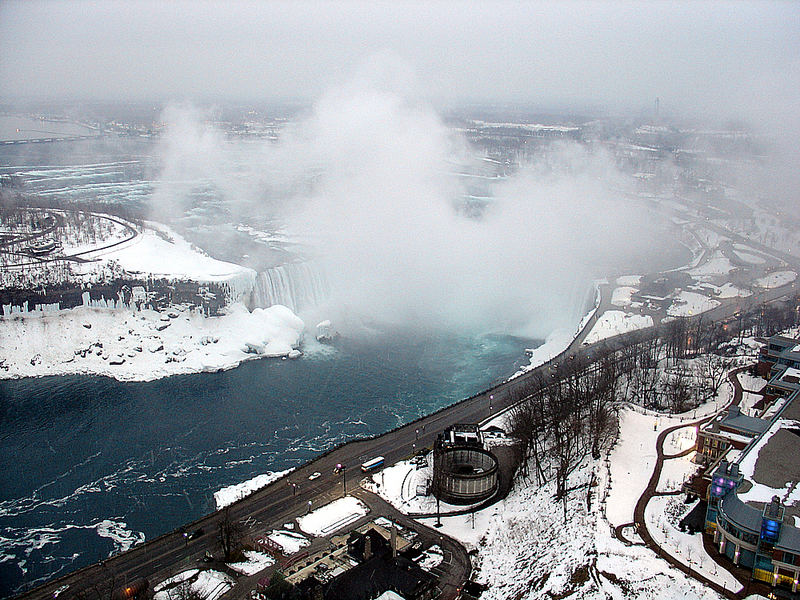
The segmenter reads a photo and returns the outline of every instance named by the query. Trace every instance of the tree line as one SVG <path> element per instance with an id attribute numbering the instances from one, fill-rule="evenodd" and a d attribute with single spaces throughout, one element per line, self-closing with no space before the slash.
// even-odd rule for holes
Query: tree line
<path id="1" fill-rule="evenodd" d="M 598 459 L 618 433 L 619 409 L 625 401 L 649 409 L 673 413 L 686 412 L 715 398 L 733 362 L 737 346 L 746 335 L 769 336 L 798 324 L 800 297 L 789 301 L 757 306 L 724 322 L 713 322 L 707 319 L 675 319 L 658 327 L 626 334 L 619 343 L 597 345 L 586 359 L 577 354 L 546 371 L 540 371 L 513 391 L 515 404 L 509 415 L 509 434 L 516 438 L 521 477 L 539 485 L 552 480 L 555 484 L 555 498 L 566 501 L 569 476 L 588 455 Z"/>

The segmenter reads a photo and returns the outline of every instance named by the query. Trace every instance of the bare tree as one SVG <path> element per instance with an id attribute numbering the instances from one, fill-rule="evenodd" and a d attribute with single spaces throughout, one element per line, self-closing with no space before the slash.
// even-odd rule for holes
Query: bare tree
<path id="1" fill-rule="evenodd" d="M 225 508 L 221 519 L 218 524 L 218 539 L 220 547 L 223 552 L 225 561 L 229 561 L 233 558 L 235 550 L 237 549 L 242 538 L 242 530 L 238 523 L 233 521 L 230 515 L 229 508 Z"/>

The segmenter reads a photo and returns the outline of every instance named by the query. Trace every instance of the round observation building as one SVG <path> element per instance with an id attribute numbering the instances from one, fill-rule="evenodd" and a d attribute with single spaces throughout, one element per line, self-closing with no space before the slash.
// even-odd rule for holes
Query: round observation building
<path id="1" fill-rule="evenodd" d="M 480 431 L 476 425 L 457 425 L 441 433 L 434 448 L 432 492 L 439 500 L 452 504 L 472 504 L 488 499 L 497 492 L 499 486 L 498 469 L 498 459 L 489 451 L 484 449 Z"/>

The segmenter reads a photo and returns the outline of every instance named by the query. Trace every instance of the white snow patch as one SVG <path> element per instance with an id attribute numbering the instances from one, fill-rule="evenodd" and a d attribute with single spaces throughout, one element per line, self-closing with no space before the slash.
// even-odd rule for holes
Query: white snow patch
<path id="1" fill-rule="evenodd" d="M 161 588 L 154 596 L 154 600 L 173 600 L 187 597 L 187 591 L 207 600 L 216 600 L 231 588 L 234 583 L 233 578 L 221 572 L 210 570 L 199 571 L 195 569 L 170 578 L 180 582 L 174 587 L 166 588 L 167 583 L 162 581 Z M 187 577 L 185 573 L 192 573 Z M 183 587 L 186 589 L 175 589 Z"/>
<path id="2" fill-rule="evenodd" d="M 619 286 L 628 286 L 635 287 L 639 286 L 642 276 L 640 275 L 624 275 L 626 276 L 621 276 L 616 279 L 616 284 Z"/>
<path id="3" fill-rule="evenodd" d="M 715 252 L 713 256 L 706 262 L 688 271 L 690 275 L 700 280 L 705 280 L 709 278 L 726 275 L 736 268 L 721 252 Z"/>
<path id="4" fill-rule="evenodd" d="M 231 569 L 246 576 L 253 575 L 261 571 L 274 564 L 275 560 L 269 555 L 265 553 L 248 550 L 242 551 L 247 560 L 246 562 L 232 563 L 226 565 Z"/>
<path id="5" fill-rule="evenodd" d="M 299 552 L 301 549 L 310 545 L 311 541 L 301 534 L 292 531 L 284 530 L 274 530 L 265 536 L 273 542 L 281 546 L 283 554 L 288 556 Z"/>
<path id="6" fill-rule="evenodd" d="M 590 344 L 612 336 L 649 327 L 653 325 L 653 319 L 648 315 L 639 315 L 626 313 L 622 311 L 612 310 L 608 310 L 601 315 L 586 338 L 584 343 Z"/>
<path id="7" fill-rule="evenodd" d="M 771 289 L 783 286 L 793 282 L 797 278 L 797 273 L 793 271 L 777 271 L 766 276 L 755 280 L 754 284 L 765 289 Z"/>
<path id="8" fill-rule="evenodd" d="M 217 511 L 247 496 L 255 491 L 264 487 L 291 472 L 293 468 L 278 472 L 268 472 L 241 483 L 232 485 L 222 488 L 213 494 Z"/>
<path id="9" fill-rule="evenodd" d="M 667 310 L 668 315 L 674 317 L 681 317 L 695 315 L 712 309 L 720 305 L 720 302 L 698 293 L 682 290 L 675 298 L 670 306 Z"/>
<path id="10" fill-rule="evenodd" d="M 630 306 L 632 302 L 631 295 L 637 292 L 637 288 L 628 286 L 616 287 L 612 294 L 611 304 L 622 307 Z"/>
<path id="11" fill-rule="evenodd" d="M 368 514 L 369 510 L 365 504 L 353 496 L 346 496 L 317 509 L 306 515 L 297 518 L 298 525 L 306 533 L 319 537 L 327 536 L 355 522 L 362 517 Z"/>
<path id="12" fill-rule="evenodd" d="M 161 313 L 149 309 L 138 312 L 126 309 L 112 310 L 83 307 L 51 313 L 39 313 L 0 318 L 0 348 L 4 349 L 5 370 L 0 370 L 0 378 L 7 378 L 75 374 L 99 374 L 122 380 L 146 381 L 172 375 L 222 370 L 235 367 L 243 361 L 263 356 L 284 356 L 300 345 L 304 325 L 302 320 L 286 307 L 278 305 L 249 312 L 244 305 L 236 303 L 228 307 L 227 314 L 217 317 L 205 317 L 196 311 L 172 309 L 180 315 L 163 323 Z M 124 357 L 123 364 L 111 364 L 117 361 L 110 357 Z"/>

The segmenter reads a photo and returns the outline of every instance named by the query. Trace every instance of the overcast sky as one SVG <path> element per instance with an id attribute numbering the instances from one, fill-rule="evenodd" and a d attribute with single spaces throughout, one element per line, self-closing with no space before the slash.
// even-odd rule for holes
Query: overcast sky
<path id="1" fill-rule="evenodd" d="M 0 78 L 3 97 L 28 96 L 97 99 L 182 99 L 225 98 L 248 100 L 312 99 L 376 54 L 395 56 L 408 69 L 422 94 L 436 101 L 503 100 L 553 106 L 563 103 L 622 108 L 651 107 L 657 95 L 665 109 L 732 114 L 766 106 L 777 115 L 795 110 L 800 83 L 800 4 L 795 2 L 686 2 L 556 2 L 232 2 L 57 2 L 0 0 Z"/>

